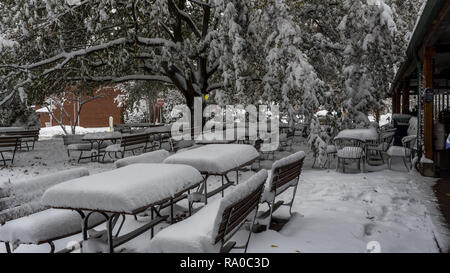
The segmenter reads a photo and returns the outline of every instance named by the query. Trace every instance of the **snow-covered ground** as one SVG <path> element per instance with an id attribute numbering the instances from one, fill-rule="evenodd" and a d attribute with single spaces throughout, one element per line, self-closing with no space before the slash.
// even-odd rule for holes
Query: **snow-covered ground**
<path id="1" fill-rule="evenodd" d="M 367 243 L 379 244 L 382 252 L 437 252 L 441 249 L 448 249 L 449 239 L 444 235 L 450 233 L 441 226 L 440 214 L 436 208 L 436 200 L 431 189 L 436 180 L 424 178 L 416 173 L 406 173 L 402 162 L 394 163 L 395 171 L 387 170 L 386 166 L 368 167 L 369 173 L 341 174 L 334 170 L 311 169 L 313 159 L 312 154 L 308 154 L 293 207 L 294 215 L 280 232 L 270 231 L 253 234 L 249 247 L 249 252 L 367 252 Z M 34 176 L 82 166 L 88 168 L 92 174 L 113 169 L 113 163 L 104 164 L 88 162 L 77 164 L 75 160 L 69 162 L 61 138 L 39 140 L 35 151 L 18 153 L 14 166 L 0 169 L 0 180 L 10 178 L 13 183 Z M 140 252 L 148 250 L 150 234 L 147 232 L 119 248 L 118 251 Z M 48 245 L 38 246 L 23 246 L 15 250 L 19 252 L 48 252 Z M 140 217 L 138 222 L 128 216 L 123 232 L 129 231 L 141 225 L 146 219 Z M 68 242 L 80 240 L 80 234 L 56 242 L 57 250 L 65 247 Z M 301 150 L 308 151 L 307 145 L 302 142 L 294 146 L 294 151 Z M 240 182 L 250 177 L 254 171 L 241 172 Z M 209 180 L 209 189 L 216 187 L 220 182 L 218 178 Z M 277 159 L 287 156 L 292 152 L 276 152 Z M 266 161 L 261 164 L 265 169 L 270 169 L 272 162 Z M 246 234 L 243 230 L 236 235 L 237 239 L 244 238 Z M 285 217 L 287 212 L 280 209 L 278 216 Z M 288 198 L 292 192 L 288 191 L 282 196 Z M 159 230 L 168 224 L 161 224 L 155 230 Z M 6 251 L 1 244 L 0 252 Z M 185 206 L 185 202 L 180 202 L 179 206 Z M 220 198 L 218 195 L 212 198 Z"/>
<path id="2" fill-rule="evenodd" d="M 53 137 L 54 136 L 59 135 L 63 135 L 64 133 L 61 127 L 59 126 L 55 126 L 51 127 L 42 127 L 40 130 L 40 139 L 48 139 Z M 107 132 L 109 129 L 109 127 L 91 128 L 86 128 L 78 126 L 75 129 L 75 133 L 78 134 L 94 133 L 99 132 Z M 71 131 L 71 127 L 69 126 L 65 126 L 66 131 L 70 133 Z"/>

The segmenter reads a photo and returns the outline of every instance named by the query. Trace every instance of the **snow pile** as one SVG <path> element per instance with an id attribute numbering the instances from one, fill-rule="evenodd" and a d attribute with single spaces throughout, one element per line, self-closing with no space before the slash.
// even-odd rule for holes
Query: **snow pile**
<path id="1" fill-rule="evenodd" d="M 201 182 L 203 178 L 199 172 L 190 166 L 182 165 L 152 164 L 134 164 L 125 167 L 69 181 L 55 186 L 47 190 L 44 194 L 42 200 L 44 204 L 52 207 L 73 208 L 119 212 L 132 214 L 137 210 L 165 199 L 171 197 L 180 192 Z"/>
<path id="2" fill-rule="evenodd" d="M 159 150 L 157 151 L 151 152 L 142 154 L 142 155 L 130 157 L 122 159 L 119 160 L 115 162 L 115 167 L 117 168 L 121 168 L 132 164 L 143 163 L 161 163 L 169 156 L 169 152 L 165 150 Z"/>
<path id="3" fill-rule="evenodd" d="M 40 139 L 46 139 L 51 138 L 58 135 L 64 135 L 64 132 L 60 126 L 55 126 L 51 127 L 42 127 L 40 130 Z M 95 128 L 86 128 L 77 126 L 76 129 L 76 134 L 83 134 L 99 132 L 107 132 L 109 129 L 109 127 Z M 65 126 L 67 132 L 71 132 L 71 127 L 69 126 Z"/>
<path id="4" fill-rule="evenodd" d="M 257 158 L 259 154 L 254 147 L 250 145 L 230 144 L 213 144 L 182 152 L 176 154 L 171 156 L 164 161 L 164 163 L 171 164 L 186 164 L 191 166 L 203 173 L 220 174 L 225 173 Z"/>

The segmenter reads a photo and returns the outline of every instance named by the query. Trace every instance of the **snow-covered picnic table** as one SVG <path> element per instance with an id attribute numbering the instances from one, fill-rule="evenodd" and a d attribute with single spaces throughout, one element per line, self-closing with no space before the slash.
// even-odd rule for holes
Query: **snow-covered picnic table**
<path id="1" fill-rule="evenodd" d="M 232 144 L 212 144 L 174 154 L 163 161 L 167 164 L 183 164 L 191 166 L 198 170 L 201 173 L 205 175 L 205 180 L 207 180 L 209 176 L 221 176 L 222 180 L 222 186 L 212 191 L 208 192 L 207 187 L 207 183 L 204 183 L 198 192 L 200 195 L 203 202 L 207 203 L 208 198 L 220 192 L 223 194 L 224 189 L 234 184 L 234 183 L 229 180 L 227 174 L 233 171 L 236 171 L 236 183 L 238 183 L 238 173 L 239 169 L 252 164 L 259 156 L 258 152 L 252 145 Z M 224 185 L 224 177 L 228 183 Z"/>
<path id="2" fill-rule="evenodd" d="M 340 132 L 338 134 L 334 139 L 351 138 L 357 139 L 363 141 L 377 141 L 378 139 L 378 134 L 375 128 L 368 128 L 364 129 L 347 129 Z"/>
<path id="3" fill-rule="evenodd" d="M 161 216 L 155 207 L 170 202 L 171 210 L 171 218 L 173 218 L 173 200 L 188 191 L 199 186 L 204 180 L 200 173 L 193 167 L 185 165 L 151 164 L 134 164 L 122 168 L 76 179 L 53 186 L 46 191 L 42 198 L 42 204 L 54 208 L 75 210 L 79 212 L 82 217 L 83 228 L 90 214 L 86 215 L 81 211 L 97 212 L 102 213 L 108 220 L 107 229 L 109 248 L 112 253 L 113 248 L 126 242 L 148 230 L 167 218 L 169 216 Z M 150 222 L 136 230 L 116 238 L 112 238 L 112 230 L 116 221 L 121 215 L 125 221 L 124 215 L 135 215 L 149 209 L 158 216 Z M 83 231 L 83 239 L 87 241 L 87 234 Z"/>
<path id="4" fill-rule="evenodd" d="M 82 140 L 84 141 L 88 141 L 91 143 L 91 147 L 97 147 L 97 161 L 100 161 L 101 150 L 103 142 L 109 141 L 113 143 L 115 143 L 122 137 L 122 133 L 118 132 L 98 132 L 96 133 L 89 133 L 83 136 Z"/>

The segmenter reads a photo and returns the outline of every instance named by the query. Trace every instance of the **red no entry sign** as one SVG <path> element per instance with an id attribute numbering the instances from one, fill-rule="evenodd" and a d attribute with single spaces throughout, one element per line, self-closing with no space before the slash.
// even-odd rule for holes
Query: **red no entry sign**
<path id="1" fill-rule="evenodd" d="M 164 99 L 158 99 L 157 101 L 157 105 L 160 107 L 162 107 L 164 105 L 165 101 Z"/>

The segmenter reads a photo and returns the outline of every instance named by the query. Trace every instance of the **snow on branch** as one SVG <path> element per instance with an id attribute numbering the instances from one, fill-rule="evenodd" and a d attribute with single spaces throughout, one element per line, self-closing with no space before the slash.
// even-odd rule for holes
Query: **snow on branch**
<path id="1" fill-rule="evenodd" d="M 194 22 L 190 16 L 189 15 L 189 14 L 180 9 L 173 0 L 169 0 L 180 17 L 190 26 L 197 37 L 201 37 L 201 35 L 200 31 L 196 26 Z"/>
<path id="2" fill-rule="evenodd" d="M 97 82 L 112 82 L 117 83 L 131 81 L 137 81 L 141 80 L 146 81 L 157 81 L 170 84 L 173 84 L 170 78 L 164 76 L 156 75 L 141 75 L 137 74 L 135 75 L 129 75 L 120 77 L 106 76 L 102 77 L 100 76 L 96 77 L 78 78 L 67 78 L 70 80 L 85 80 Z"/>

